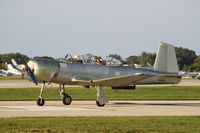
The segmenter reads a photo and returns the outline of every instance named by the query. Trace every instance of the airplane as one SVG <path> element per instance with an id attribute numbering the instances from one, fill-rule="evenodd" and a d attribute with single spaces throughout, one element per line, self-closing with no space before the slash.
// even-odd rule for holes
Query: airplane
<path id="1" fill-rule="evenodd" d="M 8 76 L 12 76 L 12 73 L 9 73 L 9 72 L 2 69 L 1 71 L 0 69 L 0 76 L 4 76 L 4 77 Z"/>
<path id="2" fill-rule="evenodd" d="M 14 68 L 12 64 L 8 64 L 7 67 L 8 68 L 7 72 L 11 73 L 15 76 L 22 76 L 23 78 L 23 74 Z M 17 65 L 17 67 L 21 69 L 25 67 L 24 65 Z"/>
<path id="3" fill-rule="evenodd" d="M 156 59 L 152 70 L 150 69 L 136 68 L 125 66 L 115 66 L 101 65 L 82 63 L 76 63 L 63 60 L 50 59 L 34 58 L 32 59 L 26 64 L 24 69 L 20 69 L 15 65 L 17 70 L 28 75 L 37 86 L 40 81 L 42 84 L 40 91 L 39 97 L 36 102 L 38 106 L 42 106 L 46 103 L 43 97 L 44 88 L 46 83 L 55 83 L 59 84 L 60 97 L 64 105 L 70 105 L 73 99 L 65 91 L 64 85 L 78 85 L 88 87 L 92 86 L 97 88 L 97 93 L 96 106 L 102 107 L 108 102 L 108 98 L 104 95 L 103 91 L 103 87 L 112 87 L 117 88 L 133 86 L 141 84 L 178 84 L 182 77 L 178 74 L 179 70 L 176 57 L 175 49 L 173 45 L 161 42 L 158 49 Z"/>
<path id="4" fill-rule="evenodd" d="M 192 79 L 197 78 L 198 74 L 199 73 L 189 72 L 180 72 L 179 75 L 181 75 L 182 78 L 186 79 L 190 79 L 191 78 Z"/>
<path id="5" fill-rule="evenodd" d="M 25 73 L 23 73 L 20 71 L 18 70 L 24 68 L 25 66 L 23 64 L 19 65 L 17 65 L 16 61 L 12 59 L 11 58 L 12 64 L 9 64 L 5 63 L 7 70 L 2 70 L 4 69 L 0 70 L 0 76 L 22 76 L 22 79 Z"/>

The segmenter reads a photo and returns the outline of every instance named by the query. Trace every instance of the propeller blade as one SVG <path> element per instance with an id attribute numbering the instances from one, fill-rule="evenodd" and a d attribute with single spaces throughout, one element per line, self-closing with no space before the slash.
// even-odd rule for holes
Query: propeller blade
<path id="1" fill-rule="evenodd" d="M 33 82 L 34 83 L 37 85 L 38 85 L 38 82 L 36 78 L 35 77 L 34 73 L 31 71 L 28 73 L 28 75 L 31 79 Z"/>
<path id="2" fill-rule="evenodd" d="M 11 64 L 13 68 L 22 74 L 25 74 L 31 78 L 32 82 L 36 84 L 37 86 L 38 84 L 38 82 L 36 78 L 35 77 L 34 73 L 28 65 L 29 64 L 25 64 L 25 67 L 22 69 L 18 68 L 16 61 L 14 59 L 10 60 L 12 61 L 12 64 Z"/>

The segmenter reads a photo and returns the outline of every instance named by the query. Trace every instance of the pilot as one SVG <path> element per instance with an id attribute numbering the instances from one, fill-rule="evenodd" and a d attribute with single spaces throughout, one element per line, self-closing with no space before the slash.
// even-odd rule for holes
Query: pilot
<path id="1" fill-rule="evenodd" d="M 95 58 L 95 64 L 99 65 L 103 65 L 103 60 L 100 58 Z"/>
<path id="2" fill-rule="evenodd" d="M 78 57 L 80 56 L 76 55 L 73 57 L 73 62 L 76 63 L 83 63 L 83 61 Z"/>

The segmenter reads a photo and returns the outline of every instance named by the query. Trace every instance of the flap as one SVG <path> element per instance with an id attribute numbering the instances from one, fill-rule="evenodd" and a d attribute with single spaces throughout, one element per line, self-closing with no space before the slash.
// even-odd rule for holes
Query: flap
<path id="1" fill-rule="evenodd" d="M 136 73 L 138 74 L 130 75 L 123 76 L 113 77 L 103 79 L 95 80 L 84 80 L 87 78 L 80 79 L 82 78 L 73 78 L 72 81 L 80 84 L 84 84 L 96 86 L 126 86 L 135 84 L 136 82 L 147 78 L 151 77 L 151 75 L 149 75 L 141 73 Z"/>

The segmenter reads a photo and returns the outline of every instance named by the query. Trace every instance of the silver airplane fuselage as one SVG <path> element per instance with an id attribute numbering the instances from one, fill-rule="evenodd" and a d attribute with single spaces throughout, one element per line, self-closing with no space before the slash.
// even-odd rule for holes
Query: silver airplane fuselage
<path id="1" fill-rule="evenodd" d="M 121 83 L 121 84 L 113 82 L 109 84 L 108 84 L 104 86 L 108 86 L 112 87 L 115 86 L 119 86 L 143 84 L 177 84 L 180 82 L 181 78 L 178 74 L 174 73 L 162 72 L 151 70 L 139 68 L 134 68 L 126 66 L 109 66 L 103 65 L 89 64 L 73 63 L 69 63 L 65 61 L 36 58 L 37 59 L 33 59 L 28 62 L 28 66 L 34 71 L 34 74 L 37 80 L 41 82 L 51 82 L 59 84 L 72 85 L 94 86 L 96 85 L 92 82 L 82 83 L 84 82 L 74 82 L 74 79 L 84 80 L 87 81 L 91 81 L 105 79 L 116 77 L 119 77 L 131 75 L 144 74 L 150 75 L 149 77 L 141 80 L 135 81 L 133 83 L 125 84 Z"/>

